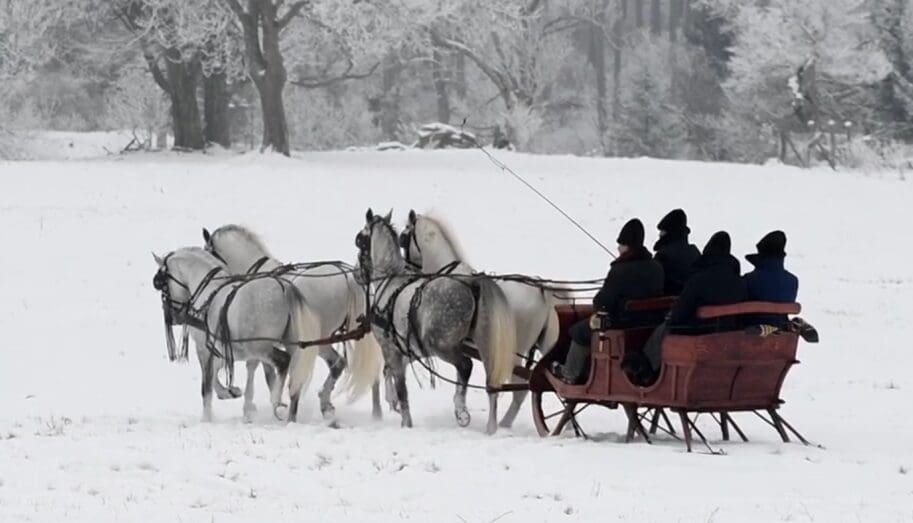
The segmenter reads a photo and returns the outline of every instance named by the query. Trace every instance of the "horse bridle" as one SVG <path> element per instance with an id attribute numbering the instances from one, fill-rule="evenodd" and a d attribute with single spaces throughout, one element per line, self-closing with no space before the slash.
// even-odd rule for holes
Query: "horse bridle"
<path id="1" fill-rule="evenodd" d="M 196 288 L 192 292 L 188 285 L 173 276 L 168 267 L 168 262 L 174 253 L 169 253 L 163 260 L 159 269 L 153 278 L 153 287 L 161 292 L 161 296 L 166 323 L 174 324 L 176 319 L 178 324 L 185 324 L 195 327 L 205 327 L 202 320 L 194 313 L 193 304 L 199 297 L 202 292 L 212 281 L 218 273 L 225 270 L 221 267 L 215 267 L 207 273 Z M 186 301 L 175 300 L 172 296 L 168 285 L 169 281 L 186 290 L 189 296 Z"/>
<path id="2" fill-rule="evenodd" d="M 404 251 L 404 257 L 407 264 L 416 269 L 421 269 L 422 265 L 413 260 L 411 253 L 411 246 L 414 245 L 415 249 L 419 256 L 422 256 L 422 250 L 420 245 L 418 244 L 414 224 L 410 224 L 400 235 L 399 240 L 399 245 Z"/>

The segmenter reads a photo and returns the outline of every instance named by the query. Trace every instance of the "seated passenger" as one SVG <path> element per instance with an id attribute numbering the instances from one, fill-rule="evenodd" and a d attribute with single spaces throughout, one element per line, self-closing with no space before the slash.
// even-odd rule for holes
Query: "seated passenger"
<path id="1" fill-rule="evenodd" d="M 627 300 L 650 298 L 662 295 L 663 286 L 663 271 L 661 265 L 652 259 L 651 253 L 643 244 L 645 234 L 643 224 L 637 219 L 632 219 L 624 225 L 617 239 L 619 256 L 611 263 L 609 271 L 602 287 L 593 300 L 593 305 L 597 313 L 588 320 L 581 321 L 571 327 L 570 332 L 572 342 L 564 365 L 556 365 L 555 373 L 564 380 L 570 383 L 578 383 L 585 380 L 589 362 L 592 331 L 601 328 L 621 328 L 642 323 L 643 318 L 640 314 L 626 312 L 625 307 Z"/>
<path id="2" fill-rule="evenodd" d="M 700 320 L 697 316 L 698 307 L 713 305 L 725 305 L 745 301 L 748 297 L 745 283 L 740 276 L 739 263 L 731 254 L 731 239 L 724 230 L 714 234 L 707 243 L 699 260 L 695 263 L 694 272 L 670 312 L 666 322 L 654 331 L 644 348 L 643 354 L 646 358 L 654 375 L 661 367 L 661 350 L 662 340 L 667 331 L 686 334 L 699 334 L 721 330 L 731 330 L 738 327 L 734 318 L 728 319 Z M 627 369 L 630 373 L 643 375 L 646 369 L 639 368 L 634 361 L 633 369 Z"/>
<path id="3" fill-rule="evenodd" d="M 763 237 L 757 245 L 757 253 L 747 255 L 746 259 L 756 268 L 742 277 L 747 285 L 748 299 L 754 301 L 780 302 L 791 303 L 796 302 L 798 287 L 798 279 L 784 268 L 786 236 L 782 231 L 773 231 Z M 784 315 L 755 315 L 748 319 L 751 324 L 769 325 L 782 329 L 786 329 L 788 325 L 788 317 Z"/>
<path id="4" fill-rule="evenodd" d="M 663 266 L 665 278 L 664 294 L 668 296 L 676 296 L 680 294 L 688 278 L 691 274 L 693 264 L 697 261 L 701 254 L 698 248 L 687 241 L 690 230 L 687 225 L 687 217 L 683 209 L 675 209 L 667 214 L 658 224 L 659 236 L 653 248 L 655 252 L 654 259 Z"/>

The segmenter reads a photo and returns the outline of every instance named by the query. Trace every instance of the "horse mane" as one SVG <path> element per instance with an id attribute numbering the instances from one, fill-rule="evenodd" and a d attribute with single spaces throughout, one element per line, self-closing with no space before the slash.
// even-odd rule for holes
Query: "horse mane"
<path id="1" fill-rule="evenodd" d="M 448 244 L 458 260 L 468 265 L 470 264 L 463 248 L 451 226 L 443 217 L 437 215 L 433 213 L 423 214 L 419 215 L 419 219 L 424 219 L 429 221 L 439 230 L 444 241 Z"/>
<path id="2" fill-rule="evenodd" d="M 261 250 L 265 256 L 272 258 L 270 251 L 266 247 L 263 241 L 258 234 L 247 228 L 241 225 L 235 224 L 229 224 L 218 228 L 213 234 L 214 236 L 220 233 L 231 233 L 238 234 Z"/>
<path id="3" fill-rule="evenodd" d="M 196 246 L 189 246 L 177 250 L 174 254 L 182 254 L 194 258 L 203 263 L 209 265 L 214 265 L 223 267 L 224 263 L 203 248 Z"/>

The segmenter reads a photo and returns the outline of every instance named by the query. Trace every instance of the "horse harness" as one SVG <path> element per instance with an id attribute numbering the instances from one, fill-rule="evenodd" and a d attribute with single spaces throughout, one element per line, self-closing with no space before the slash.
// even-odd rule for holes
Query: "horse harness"
<path id="1" fill-rule="evenodd" d="M 449 278 L 458 281 L 470 289 L 473 297 L 474 307 L 470 325 L 470 332 L 474 331 L 477 325 L 480 295 L 480 285 L 474 277 L 458 278 L 451 274 L 461 262 L 457 261 L 449 263 L 433 274 L 425 274 L 417 271 L 418 264 L 410 260 L 407 253 L 406 260 L 409 265 L 404 282 L 393 290 L 386 302 L 381 307 L 379 299 L 393 282 L 393 277 L 383 278 L 380 288 L 375 292 L 374 300 L 369 300 L 369 323 L 383 330 L 385 336 L 393 341 L 398 351 L 410 361 L 420 360 L 431 356 L 418 335 L 417 313 L 421 305 L 425 288 L 432 282 L 440 278 Z M 396 303 L 404 289 L 420 281 L 411 298 L 407 315 L 407 330 L 404 336 L 396 330 L 394 318 Z M 359 249 L 359 263 L 367 281 L 371 281 L 371 245 L 370 236 L 359 234 L 356 238 L 356 244 Z M 420 248 L 415 240 L 414 231 L 400 236 L 399 245 L 409 252 L 409 244 L 414 243 L 420 254 Z M 371 232 L 377 224 L 388 225 L 378 216 L 371 224 Z M 412 350 L 413 345 L 417 347 L 418 351 Z"/>

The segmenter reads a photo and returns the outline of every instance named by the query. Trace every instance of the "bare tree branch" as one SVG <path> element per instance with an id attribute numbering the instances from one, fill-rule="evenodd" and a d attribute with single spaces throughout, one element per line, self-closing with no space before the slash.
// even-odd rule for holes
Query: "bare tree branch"
<path id="1" fill-rule="evenodd" d="M 290 23 L 292 19 L 299 15 L 303 8 L 307 6 L 311 3 L 307 0 L 302 0 L 296 2 L 290 6 L 288 11 L 276 22 L 279 29 L 283 29 Z"/>
<path id="2" fill-rule="evenodd" d="M 351 62 L 346 72 L 335 77 L 317 80 L 312 77 L 308 78 L 302 78 L 290 81 L 290 83 L 299 87 L 311 89 L 316 88 L 325 87 L 350 80 L 363 79 L 373 75 L 380 65 L 378 61 L 365 72 L 361 73 L 348 73 L 353 67 Z"/>
<path id="3" fill-rule="evenodd" d="M 238 1 L 239 0 L 224 0 L 230 9 L 237 15 L 239 19 L 243 22 L 247 19 L 248 15 Z"/>

